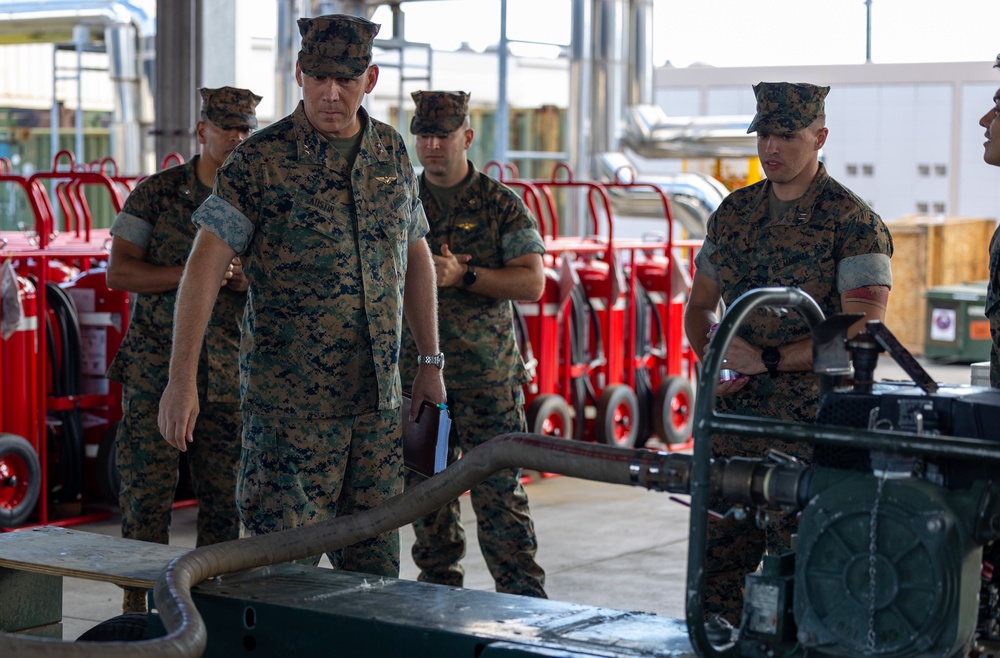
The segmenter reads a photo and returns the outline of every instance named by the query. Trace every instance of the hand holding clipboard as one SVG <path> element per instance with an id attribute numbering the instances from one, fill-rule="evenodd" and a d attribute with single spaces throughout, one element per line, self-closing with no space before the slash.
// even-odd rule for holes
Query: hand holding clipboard
<path id="1" fill-rule="evenodd" d="M 423 401 L 414 421 L 409 420 L 412 399 L 408 394 L 404 393 L 401 411 L 404 459 L 404 466 L 419 474 L 429 477 L 443 470 L 447 464 L 451 420 L 446 405 Z"/>

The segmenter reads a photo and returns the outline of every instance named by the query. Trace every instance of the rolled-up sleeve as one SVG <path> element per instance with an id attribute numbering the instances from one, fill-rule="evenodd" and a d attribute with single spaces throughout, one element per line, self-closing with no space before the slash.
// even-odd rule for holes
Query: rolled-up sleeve
<path id="1" fill-rule="evenodd" d="M 199 227 L 212 233 L 224 241 L 239 254 L 244 254 L 254 233 L 254 225 L 245 215 L 228 202 L 213 194 L 200 206 L 193 216 L 192 221 Z"/>
<path id="2" fill-rule="evenodd" d="M 706 237 L 695 258 L 696 272 L 707 277 L 712 281 L 719 282 L 719 275 L 717 270 L 711 259 L 717 250 L 717 245 Z"/>
<path id="3" fill-rule="evenodd" d="M 836 269 L 837 289 L 839 293 L 867 286 L 885 286 L 891 288 L 892 276 L 890 261 L 893 251 L 892 237 L 888 229 L 877 214 L 868 211 L 855 214 L 842 224 L 836 249 L 837 259 Z"/>
<path id="4" fill-rule="evenodd" d="M 129 213 L 124 210 L 118 214 L 114 221 L 110 230 L 111 235 L 117 237 L 121 238 L 144 249 L 148 248 L 151 238 L 153 230 L 153 225 L 143 219 Z"/>
<path id="5" fill-rule="evenodd" d="M 411 203 L 410 216 L 410 220 L 407 229 L 407 244 L 410 245 L 423 238 L 429 233 L 429 224 L 422 204 L 417 196 L 413 196 L 414 203 Z"/>
<path id="6" fill-rule="evenodd" d="M 884 254 L 863 254 L 841 260 L 837 266 L 837 291 L 841 293 L 863 287 L 872 286 L 883 286 L 891 288 L 892 284 L 892 275 L 889 255 Z"/>

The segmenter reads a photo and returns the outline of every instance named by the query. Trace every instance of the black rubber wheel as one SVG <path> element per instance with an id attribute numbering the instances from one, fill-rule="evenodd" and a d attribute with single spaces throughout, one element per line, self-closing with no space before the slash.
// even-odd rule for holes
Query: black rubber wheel
<path id="1" fill-rule="evenodd" d="M 527 411 L 528 432 L 568 439 L 573 438 L 573 425 L 569 405 L 561 396 L 553 394 L 545 394 L 534 398 Z"/>
<path id="2" fill-rule="evenodd" d="M 616 384 L 607 387 L 602 393 L 598 404 L 595 425 L 596 440 L 600 443 L 620 447 L 631 448 L 635 446 L 638 430 L 638 401 L 635 393 L 628 386 L 621 384 Z"/>
<path id="3" fill-rule="evenodd" d="M 20 436 L 4 432 L 0 437 L 0 527 L 13 528 L 22 525 L 33 511 L 39 499 L 41 487 L 41 469 L 37 454 L 30 442 Z"/>
<path id="4" fill-rule="evenodd" d="M 108 428 L 103 436 L 97 453 L 96 468 L 97 482 L 102 502 L 118 506 L 121 481 L 121 477 L 116 465 L 116 442 L 119 423 L 114 423 Z"/>
<path id="5" fill-rule="evenodd" d="M 146 639 L 148 624 L 148 613 L 127 613 L 102 622 L 83 633 L 76 641 L 81 642 L 98 642 L 139 641 Z"/>
<path id="6" fill-rule="evenodd" d="M 635 371 L 635 385 L 634 389 L 637 399 L 639 412 L 637 416 L 637 436 L 634 448 L 640 448 L 645 447 L 647 443 L 655 433 L 653 427 L 653 395 L 652 386 L 648 369 L 640 368 Z"/>
<path id="7" fill-rule="evenodd" d="M 653 412 L 654 429 L 660 440 L 669 445 L 677 445 L 686 443 L 690 439 L 693 428 L 694 398 L 694 390 L 686 378 L 674 376 L 663 381 L 654 399 Z"/>

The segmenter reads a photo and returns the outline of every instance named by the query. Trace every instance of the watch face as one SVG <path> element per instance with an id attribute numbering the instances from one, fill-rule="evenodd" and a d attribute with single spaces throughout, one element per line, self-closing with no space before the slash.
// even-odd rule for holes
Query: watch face
<path id="1" fill-rule="evenodd" d="M 473 285 L 476 281 L 476 274 L 475 270 L 469 269 L 463 276 L 463 283 L 465 286 L 469 286 Z"/>

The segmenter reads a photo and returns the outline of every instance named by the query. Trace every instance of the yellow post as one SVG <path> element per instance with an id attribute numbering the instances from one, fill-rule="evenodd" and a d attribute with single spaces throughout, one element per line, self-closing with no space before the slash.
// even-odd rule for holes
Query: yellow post
<path id="1" fill-rule="evenodd" d="M 755 157 L 748 158 L 747 167 L 747 177 L 746 184 L 750 185 L 761 180 L 763 176 L 761 171 L 759 158 Z"/>

